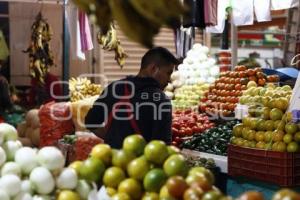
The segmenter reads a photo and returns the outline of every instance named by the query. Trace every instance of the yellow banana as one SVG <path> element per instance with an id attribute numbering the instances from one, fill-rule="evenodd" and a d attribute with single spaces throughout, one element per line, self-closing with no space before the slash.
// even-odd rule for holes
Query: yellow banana
<path id="1" fill-rule="evenodd" d="M 113 17 L 117 20 L 118 24 L 124 33 L 126 35 L 131 39 L 142 44 L 150 49 L 153 45 L 153 38 L 159 31 L 161 25 L 153 23 L 152 23 L 148 20 L 139 14 L 131 5 L 128 1 L 124 0 L 109 0 L 109 4 L 112 11 Z"/>

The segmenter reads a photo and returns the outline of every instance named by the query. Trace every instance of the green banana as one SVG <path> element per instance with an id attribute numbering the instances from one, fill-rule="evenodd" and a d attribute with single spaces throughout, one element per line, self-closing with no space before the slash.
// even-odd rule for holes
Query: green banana
<path id="1" fill-rule="evenodd" d="M 109 0 L 109 4 L 112 11 L 113 16 L 115 20 L 117 20 L 118 24 L 126 36 L 135 41 L 149 48 L 153 47 L 153 37 L 158 33 L 161 26 L 160 24 L 152 23 L 148 20 L 139 14 L 131 5 L 128 0 Z"/>
<path id="2" fill-rule="evenodd" d="M 159 0 L 150 1 L 148 0 L 129 0 L 132 6 L 142 15 L 149 20 L 159 24 L 163 24 L 165 21 L 167 17 L 165 14 L 163 5 L 163 1 Z"/>

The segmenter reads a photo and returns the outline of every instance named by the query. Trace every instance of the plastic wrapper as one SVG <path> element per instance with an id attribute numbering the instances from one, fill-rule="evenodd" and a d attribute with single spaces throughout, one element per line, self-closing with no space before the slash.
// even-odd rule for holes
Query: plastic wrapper
<path id="1" fill-rule="evenodd" d="M 51 146 L 57 144 L 58 140 L 62 138 L 65 135 L 70 134 L 74 132 L 74 127 L 71 115 L 70 108 L 70 104 L 68 103 L 63 102 L 59 103 L 51 102 L 46 104 L 41 107 L 39 112 L 40 124 L 40 147 L 49 146 Z"/>

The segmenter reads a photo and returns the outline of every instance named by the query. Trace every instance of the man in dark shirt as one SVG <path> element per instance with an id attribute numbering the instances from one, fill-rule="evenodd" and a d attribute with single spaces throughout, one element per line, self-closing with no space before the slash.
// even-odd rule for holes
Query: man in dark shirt
<path id="1" fill-rule="evenodd" d="M 169 144 L 171 143 L 172 136 L 171 132 L 172 114 L 170 99 L 164 94 L 163 89 L 167 86 L 174 68 L 179 62 L 167 49 L 161 47 L 157 47 L 150 50 L 143 56 L 139 73 L 135 76 L 129 76 L 125 78 L 111 83 L 103 92 L 88 113 L 85 119 L 86 127 L 100 137 L 104 139 L 106 143 L 110 145 L 114 148 L 120 148 L 125 137 L 131 134 L 139 133 L 148 141 L 155 139 L 162 140 Z"/>

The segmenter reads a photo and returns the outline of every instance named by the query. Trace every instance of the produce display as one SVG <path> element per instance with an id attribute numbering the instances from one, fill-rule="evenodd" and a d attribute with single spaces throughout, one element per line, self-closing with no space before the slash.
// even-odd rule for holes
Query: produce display
<path id="1" fill-rule="evenodd" d="M 33 24 L 31 28 L 32 33 L 31 34 L 31 41 L 29 47 L 24 51 L 22 52 L 30 54 L 29 55 L 29 67 L 31 76 L 35 78 L 40 82 L 38 83 L 44 84 L 44 80 L 45 76 L 49 71 L 49 68 L 54 65 L 54 59 L 52 51 L 50 49 L 50 42 L 52 35 L 53 34 L 50 26 L 45 19 L 44 20 L 41 13 L 39 13 L 36 18 L 36 20 Z"/>
<path id="2" fill-rule="evenodd" d="M 190 110 L 186 110 L 184 111 L 177 111 L 173 113 L 172 127 L 173 141 L 173 145 L 177 146 L 181 144 L 181 142 L 185 139 L 182 139 L 183 137 L 192 136 L 192 135 L 201 133 L 207 129 L 214 127 L 214 123 L 210 122 L 208 118 L 205 114 L 199 114 Z"/>
<path id="3" fill-rule="evenodd" d="M 14 127 L 3 122 L 0 126 L 0 164 L 1 168 L 0 181 L 0 200 L 8 200 L 12 199 L 17 200 L 48 200 L 52 199 L 63 200 L 75 200 L 86 199 L 89 192 L 93 189 L 92 182 L 88 182 L 79 178 L 79 175 L 73 167 L 65 168 L 65 158 L 61 152 L 56 147 L 45 147 L 40 149 L 36 149 L 28 147 L 22 147 L 21 142 L 17 140 L 18 134 Z"/>
<path id="4" fill-rule="evenodd" d="M 79 101 L 80 100 L 91 97 L 96 95 L 100 95 L 101 91 L 102 93 L 102 89 L 101 85 L 93 84 L 89 79 L 85 78 L 72 78 L 69 80 L 69 84 L 70 98 L 71 102 Z"/>
<path id="5" fill-rule="evenodd" d="M 248 105 L 248 111 L 249 115 L 243 118 L 242 123 L 237 125 L 233 129 L 233 134 L 234 136 L 231 141 L 234 145 L 256 148 L 285 152 L 297 152 L 300 150 L 299 146 L 300 142 L 300 124 L 295 124 L 290 121 L 290 113 L 285 112 L 289 106 L 289 102 L 292 91 L 290 86 L 276 87 L 272 84 L 270 84 L 265 88 L 253 86 L 246 90 L 240 100 L 240 103 Z"/>
<path id="6" fill-rule="evenodd" d="M 226 156 L 227 154 L 227 146 L 230 142 L 230 138 L 232 137 L 232 128 L 238 123 L 237 119 L 232 121 L 226 122 L 225 124 L 214 127 L 207 130 L 200 134 L 196 134 L 192 136 L 193 137 L 183 142 L 181 146 L 183 148 L 209 153 Z"/>
<path id="7" fill-rule="evenodd" d="M 183 85 L 183 86 L 179 88 L 174 90 L 174 98 L 172 101 L 172 107 L 176 110 L 185 110 L 195 106 L 197 107 L 199 102 L 204 96 L 204 94 L 208 91 L 209 85 L 204 83 L 203 84 L 199 83 L 200 84 L 190 85 Z M 168 92 L 167 90 L 166 94 Z M 167 88 L 168 90 L 168 85 Z"/>
<path id="8" fill-rule="evenodd" d="M 274 74 L 271 78 L 266 76 L 262 71 L 261 68 L 248 69 L 244 66 L 236 66 L 234 71 L 229 71 L 221 73 L 220 78 L 216 80 L 214 84 L 210 86 L 209 91 L 203 99 L 199 106 L 201 111 L 209 113 L 210 115 L 219 116 L 228 116 L 232 114 L 236 106 L 239 101 L 239 97 L 242 95 L 242 91 L 248 89 L 246 88 L 250 86 L 257 83 L 257 85 L 262 86 L 266 84 L 267 79 L 271 80 L 275 82 L 278 80 Z"/>

